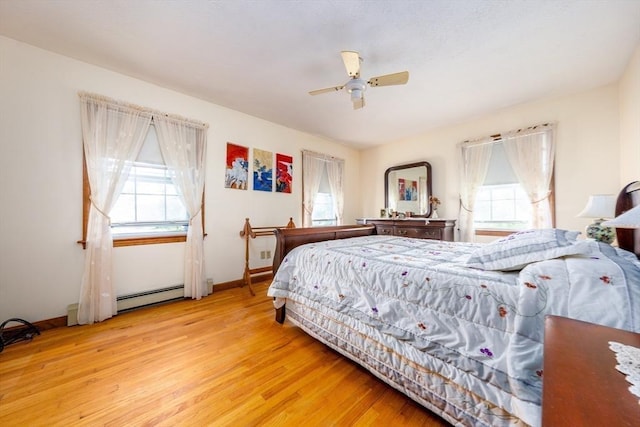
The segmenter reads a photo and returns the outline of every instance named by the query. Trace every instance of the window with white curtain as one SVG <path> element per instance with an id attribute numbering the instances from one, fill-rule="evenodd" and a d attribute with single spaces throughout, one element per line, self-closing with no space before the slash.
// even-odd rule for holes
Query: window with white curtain
<path id="1" fill-rule="evenodd" d="M 166 165 L 161 153 L 156 128 L 152 121 L 136 160 L 131 163 L 128 177 L 110 213 L 111 229 L 115 246 L 124 246 L 145 244 L 185 242 L 189 221 L 189 215 L 175 182 L 171 178 L 172 170 Z M 89 184 L 85 171 L 83 204 L 86 211 L 83 220 L 83 231 L 86 235 L 89 207 L 91 203 Z M 204 210 L 204 196 L 200 207 Z"/>
<path id="2" fill-rule="evenodd" d="M 531 228 L 531 204 L 525 190 L 520 184 L 506 155 L 502 141 L 498 141 L 493 144 L 487 175 L 483 183 L 478 189 L 475 202 L 475 208 L 473 218 L 476 231 L 487 230 L 497 230 L 516 231 Z"/>
<path id="3" fill-rule="evenodd" d="M 166 166 L 161 154 L 155 127 L 151 124 L 140 152 L 136 160 L 131 167 L 128 178 L 111 212 L 111 227 L 114 238 L 136 236 L 148 236 L 178 234 L 185 235 L 188 227 L 189 216 L 180 196 L 178 189 L 171 179 L 171 172 Z"/>
<path id="4" fill-rule="evenodd" d="M 319 187 L 314 199 L 312 215 L 312 226 L 322 226 L 337 225 L 337 218 L 334 211 L 334 202 L 328 179 L 327 169 L 325 164 L 322 174 Z"/>
<path id="5" fill-rule="evenodd" d="M 473 235 L 506 235 L 515 231 L 532 228 L 550 228 L 554 226 L 554 188 L 553 173 L 555 149 L 554 133 L 555 123 L 539 125 L 461 143 L 460 214 L 459 227 L 461 241 L 473 241 Z"/>
<path id="6" fill-rule="evenodd" d="M 206 293 L 204 249 L 203 251 L 204 227 L 203 216 L 207 125 L 164 113 L 156 112 L 99 95 L 79 92 L 83 145 L 83 238 L 80 242 L 86 250 L 84 271 L 81 284 L 77 319 L 79 324 L 89 324 L 105 320 L 117 313 L 117 303 L 112 274 L 112 246 L 119 246 L 184 241 L 184 296 L 199 299 Z M 120 207 L 119 216 L 127 221 L 140 219 L 141 212 L 149 213 L 162 204 L 162 219 L 167 220 L 169 198 L 179 195 L 189 216 L 186 233 L 179 236 L 135 237 L 118 240 L 113 239 L 111 215 L 124 187 L 130 182 L 132 168 L 137 169 L 133 175 L 134 185 L 124 195 L 132 201 Z M 154 119 L 159 150 L 167 168 L 159 174 L 160 168 L 143 155 L 143 160 L 139 157 L 151 124 Z M 134 199 L 149 197 L 156 203 L 139 203 Z M 172 190 L 167 184 L 167 171 L 175 186 Z M 158 219 L 154 216 L 144 219 Z"/>
<path id="7" fill-rule="evenodd" d="M 344 160 L 311 151 L 303 150 L 302 154 L 303 194 L 303 227 L 317 226 L 340 225 L 342 221 L 343 207 L 343 190 Z"/>

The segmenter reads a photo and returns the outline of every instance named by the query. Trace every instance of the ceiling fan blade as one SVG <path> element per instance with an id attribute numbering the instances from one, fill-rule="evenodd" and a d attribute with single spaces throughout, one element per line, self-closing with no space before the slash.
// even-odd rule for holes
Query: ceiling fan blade
<path id="1" fill-rule="evenodd" d="M 368 83 L 373 87 L 380 86 L 399 85 L 407 83 L 409 78 L 409 73 L 410 72 L 406 71 L 395 73 L 371 78 Z"/>
<path id="2" fill-rule="evenodd" d="M 353 108 L 354 110 L 363 108 L 365 105 L 364 97 L 362 97 L 357 100 L 353 101 Z"/>
<path id="3" fill-rule="evenodd" d="M 309 92 L 310 95 L 316 95 L 324 93 L 340 91 L 344 88 L 344 84 L 340 86 L 336 86 L 328 88 L 321 89 L 315 90 Z"/>
<path id="4" fill-rule="evenodd" d="M 346 69 L 349 76 L 358 78 L 360 75 L 360 64 L 361 60 L 359 56 L 358 52 L 352 51 L 342 51 L 341 53 L 344 64 Z"/>

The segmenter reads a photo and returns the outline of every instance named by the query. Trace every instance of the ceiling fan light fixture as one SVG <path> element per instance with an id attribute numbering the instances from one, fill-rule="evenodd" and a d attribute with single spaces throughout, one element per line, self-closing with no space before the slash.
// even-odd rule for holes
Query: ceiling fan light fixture
<path id="1" fill-rule="evenodd" d="M 357 101 L 361 99 L 363 95 L 363 93 L 361 89 L 353 89 L 350 91 L 351 97 L 351 101 Z"/>
<path id="2" fill-rule="evenodd" d="M 351 100 L 356 101 L 362 99 L 364 90 L 366 90 L 366 83 L 362 80 L 358 78 L 353 78 L 345 84 L 345 89 L 346 87 L 347 92 L 351 94 Z"/>
<path id="3" fill-rule="evenodd" d="M 367 81 L 360 78 L 360 64 L 362 60 L 357 52 L 353 51 L 342 51 L 342 56 L 347 72 L 351 79 L 343 85 L 322 89 L 310 91 L 309 95 L 316 95 L 329 92 L 338 91 L 343 89 L 350 94 L 351 101 L 353 102 L 354 109 L 359 109 L 364 107 L 364 92 L 369 85 L 373 87 L 396 85 L 402 85 L 407 83 L 409 76 L 408 70 L 401 72 L 374 77 Z"/>

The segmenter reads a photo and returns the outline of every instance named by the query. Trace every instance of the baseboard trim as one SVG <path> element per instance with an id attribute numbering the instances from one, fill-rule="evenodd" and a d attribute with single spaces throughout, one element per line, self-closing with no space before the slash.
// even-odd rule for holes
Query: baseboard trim
<path id="1" fill-rule="evenodd" d="M 245 285 L 244 280 L 240 279 L 241 280 L 236 280 L 225 282 L 220 283 L 213 286 L 213 292 L 225 290 L 239 287 L 243 287 Z M 256 275 L 251 278 L 252 283 L 256 283 L 273 279 L 273 272 L 268 273 Z"/>
<path id="2" fill-rule="evenodd" d="M 67 325 L 67 316 L 58 317 L 34 322 L 29 322 L 33 325 L 38 328 L 39 331 L 44 331 L 49 330 Z M 23 326 L 16 326 L 14 327 L 10 327 L 5 330 L 9 330 L 16 329 Z"/>
<path id="3" fill-rule="evenodd" d="M 70 324 L 68 314 L 67 316 L 63 316 L 39 321 L 31 323 L 41 331 L 44 331 L 60 327 L 76 325 L 77 323 Z M 208 289 L 210 294 L 226 290 L 245 286 L 244 285 L 244 281 L 240 279 L 227 282 L 222 282 L 218 284 L 213 284 L 211 280 L 208 281 Z M 252 277 L 252 282 L 256 283 L 273 279 L 273 273 L 265 273 L 267 274 L 262 274 Z M 183 298 L 177 298 L 167 302 L 177 301 Z"/>
<path id="4" fill-rule="evenodd" d="M 118 313 L 121 313 L 136 309 L 177 300 L 184 299 L 184 285 L 177 285 L 175 286 L 169 287 L 153 291 L 139 293 L 118 297 L 117 300 Z"/>

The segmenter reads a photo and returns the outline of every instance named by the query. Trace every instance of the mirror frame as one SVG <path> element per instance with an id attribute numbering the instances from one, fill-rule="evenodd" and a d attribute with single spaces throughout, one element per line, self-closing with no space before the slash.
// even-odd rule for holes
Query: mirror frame
<path id="1" fill-rule="evenodd" d="M 426 177 L 427 197 L 432 196 L 432 172 L 430 163 L 426 161 L 422 161 L 413 163 L 390 167 L 385 172 L 384 177 L 385 199 L 385 209 L 389 209 L 389 174 L 396 171 L 418 167 L 426 167 Z M 413 217 L 429 217 L 433 211 L 430 203 L 427 203 L 427 208 L 425 214 L 414 214 Z"/>

